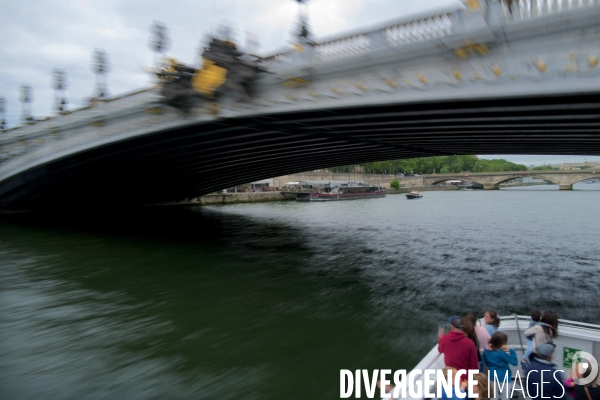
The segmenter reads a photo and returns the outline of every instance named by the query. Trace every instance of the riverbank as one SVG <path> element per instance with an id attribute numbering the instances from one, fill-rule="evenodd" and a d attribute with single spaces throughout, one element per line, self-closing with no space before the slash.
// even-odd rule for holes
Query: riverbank
<path id="1" fill-rule="evenodd" d="M 199 197 L 196 202 L 191 202 L 195 204 L 205 205 L 224 204 L 243 203 L 266 202 L 278 201 L 295 200 L 295 196 L 293 193 L 271 192 L 258 192 L 256 193 L 248 192 L 242 193 L 234 193 L 212 194 Z"/>
<path id="2" fill-rule="evenodd" d="M 196 201 L 192 201 L 188 204 L 210 205 L 223 204 L 251 203 L 295 200 L 295 193 L 291 192 L 260 192 L 256 193 L 247 192 L 243 193 L 211 194 L 199 197 Z M 412 187 L 395 189 L 390 188 L 386 189 L 386 194 L 397 194 L 408 193 L 413 190 L 424 191 L 439 191 L 460 190 L 455 186 L 423 186 L 421 187 L 416 186 Z"/>

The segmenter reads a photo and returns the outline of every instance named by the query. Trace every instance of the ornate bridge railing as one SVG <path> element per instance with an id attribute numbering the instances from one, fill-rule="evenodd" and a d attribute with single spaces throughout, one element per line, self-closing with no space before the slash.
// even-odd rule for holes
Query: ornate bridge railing
<path id="1" fill-rule="evenodd" d="M 396 46 L 409 43 L 446 36 L 452 34 L 452 24 L 451 14 L 440 14 L 413 21 L 401 23 L 384 28 L 386 43 L 391 46 Z"/>
<path id="2" fill-rule="evenodd" d="M 504 18 L 517 20 L 528 19 L 546 16 L 559 13 L 565 11 L 587 7 L 600 4 L 600 0 L 518 0 L 508 1 L 504 0 L 502 10 Z"/>
<path id="3" fill-rule="evenodd" d="M 310 58 L 314 56 L 317 62 L 328 61 L 368 53 L 375 49 L 383 47 L 394 47 L 447 36 L 452 34 L 453 22 L 456 18 L 455 14 L 460 12 L 464 8 L 458 4 L 448 8 L 440 9 L 433 13 L 427 13 L 397 20 L 371 31 L 356 33 L 323 41 L 315 44 L 307 44 L 299 48 L 267 57 L 262 66 L 272 72 L 278 71 L 285 68 L 298 58 L 296 54 L 298 50 L 303 53 L 301 58 Z"/>
<path id="4" fill-rule="evenodd" d="M 262 65 L 272 72 L 283 70 L 299 59 L 313 62 L 325 62 L 368 53 L 381 48 L 407 45 L 432 39 L 436 39 L 458 34 L 477 21 L 464 17 L 465 8 L 472 12 L 480 11 L 484 13 L 484 18 L 489 21 L 498 20 L 501 24 L 506 25 L 523 20 L 547 17 L 572 10 L 576 10 L 600 5 L 600 0 L 491 0 L 487 2 L 483 0 L 465 0 L 465 6 L 457 5 L 424 14 L 398 20 L 372 31 L 360 32 L 341 37 L 334 38 L 315 44 L 307 44 L 288 51 L 268 57 Z"/>
<path id="5" fill-rule="evenodd" d="M 349 56 L 353 56 L 371 51 L 372 45 L 378 45 L 397 46 L 450 35 L 452 32 L 452 21 L 450 12 L 441 14 L 403 21 L 390 25 L 369 33 L 361 33 L 331 40 L 321 43 L 315 45 L 315 52 L 318 60 L 329 60 Z"/>

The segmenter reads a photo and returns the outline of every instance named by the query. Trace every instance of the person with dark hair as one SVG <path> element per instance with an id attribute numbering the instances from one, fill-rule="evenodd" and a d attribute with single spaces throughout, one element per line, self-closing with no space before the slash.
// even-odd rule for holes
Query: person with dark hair
<path id="1" fill-rule="evenodd" d="M 555 345 L 551 343 L 545 343 L 538 346 L 535 352 L 530 355 L 529 360 L 523 367 L 524 374 L 526 377 L 527 398 L 545 398 L 562 399 L 566 398 L 565 389 L 562 383 L 564 381 L 560 370 L 557 370 L 552 362 L 552 356 L 555 349 Z"/>
<path id="2" fill-rule="evenodd" d="M 484 326 L 477 325 L 477 318 L 475 312 L 470 312 L 464 315 L 464 319 L 469 321 L 473 324 L 475 333 L 477 337 L 478 344 L 478 350 L 480 363 L 479 367 L 480 371 L 484 371 L 485 364 L 483 361 L 483 352 L 486 346 L 490 342 L 491 336 L 487 331 Z"/>
<path id="3" fill-rule="evenodd" d="M 498 383 L 507 382 L 507 387 L 503 391 L 503 398 L 511 399 L 512 382 L 510 369 L 510 365 L 516 366 L 518 363 L 516 352 L 514 348 L 507 346 L 508 336 L 502 332 L 497 332 L 492 335 L 489 347 L 485 349 L 483 355 L 485 363 L 488 368 L 488 374 L 494 385 L 494 389 Z"/>
<path id="4" fill-rule="evenodd" d="M 463 331 L 470 340 L 473 341 L 474 345 L 475 345 L 476 349 L 479 349 L 479 342 L 477 336 L 475 332 L 475 327 L 473 323 L 468 319 L 467 318 L 463 318 Z M 478 350 L 477 353 L 478 359 L 478 363 L 481 363 L 481 355 Z"/>
<path id="5" fill-rule="evenodd" d="M 554 338 L 558 337 L 558 315 L 548 309 L 542 316 L 539 323 L 528 329 L 524 333 L 525 337 L 533 337 L 533 343 L 532 347 L 534 353 L 537 347 L 543 344 L 552 343 Z"/>
<path id="6" fill-rule="evenodd" d="M 489 310 L 484 313 L 485 328 L 491 336 L 498 331 L 498 330 L 500 323 L 500 319 L 496 311 L 490 310 Z"/>
<path id="7" fill-rule="evenodd" d="M 446 366 L 452 367 L 458 370 L 464 369 L 478 370 L 478 364 L 477 349 L 472 340 L 471 341 L 463 331 L 464 325 L 464 319 L 458 316 L 453 316 L 448 319 L 452 329 L 446 335 L 444 329 L 440 327 L 438 334 L 438 352 L 444 354 L 444 362 Z"/>
<path id="8" fill-rule="evenodd" d="M 530 320 L 528 329 L 532 328 L 534 326 L 539 323 L 540 323 L 541 316 L 541 312 L 538 310 L 532 310 L 531 315 L 530 313 L 531 318 Z M 527 348 L 523 356 L 522 362 L 528 362 L 529 357 L 533 350 L 533 339 L 532 337 L 528 337 L 526 338 L 527 342 Z"/>

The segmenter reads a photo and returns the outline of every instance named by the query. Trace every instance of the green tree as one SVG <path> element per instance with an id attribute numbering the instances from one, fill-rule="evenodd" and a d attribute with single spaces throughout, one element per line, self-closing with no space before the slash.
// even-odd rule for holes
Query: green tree
<path id="1" fill-rule="evenodd" d="M 395 189 L 399 189 L 400 187 L 400 182 L 396 179 L 395 179 L 390 182 L 390 187 Z"/>
<path id="2" fill-rule="evenodd" d="M 391 173 L 422 174 L 445 173 L 486 172 L 525 171 L 528 169 L 523 165 L 517 164 L 501 159 L 490 160 L 480 159 L 471 155 L 453 155 L 451 156 L 439 156 L 420 158 L 382 161 L 366 163 L 361 165 L 364 170 L 371 174 Z M 353 172 L 353 166 L 343 166 L 331 168 L 332 172 Z"/>

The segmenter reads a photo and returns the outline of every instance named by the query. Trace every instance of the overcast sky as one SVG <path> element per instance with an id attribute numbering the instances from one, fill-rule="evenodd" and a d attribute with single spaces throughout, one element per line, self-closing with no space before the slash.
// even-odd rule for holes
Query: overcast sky
<path id="1" fill-rule="evenodd" d="M 30 84 L 33 90 L 32 114 L 37 118 L 51 115 L 53 108 L 52 71 L 56 68 L 63 69 L 67 75 L 69 108 L 81 107 L 94 92 L 94 75 L 91 70 L 91 59 L 94 48 L 103 49 L 108 53 L 110 68 L 108 76 L 109 95 L 117 95 L 148 86 L 153 80 L 140 66 L 152 66 L 153 55 L 148 46 L 150 25 L 157 20 L 167 25 L 172 43 L 167 55 L 189 64 L 198 64 L 198 51 L 201 41 L 222 24 L 232 27 L 238 43 L 246 43 L 245 30 L 257 34 L 260 44 L 259 53 L 265 55 L 287 46 L 298 19 L 298 4 L 292 0 L 178 0 L 174 1 L 122 0 L 22 0 L 18 1 L 0 0 L 0 96 L 6 99 L 8 126 L 20 124 L 21 106 L 19 102 L 19 88 L 21 84 Z M 454 3 L 459 0 L 311 0 L 307 6 L 310 27 L 317 39 L 383 23 L 403 16 Z M 504 158 L 527 165 L 583 161 L 585 157 L 539 156 L 499 156 L 485 158 Z M 586 157 L 589 161 L 600 157 Z"/>

